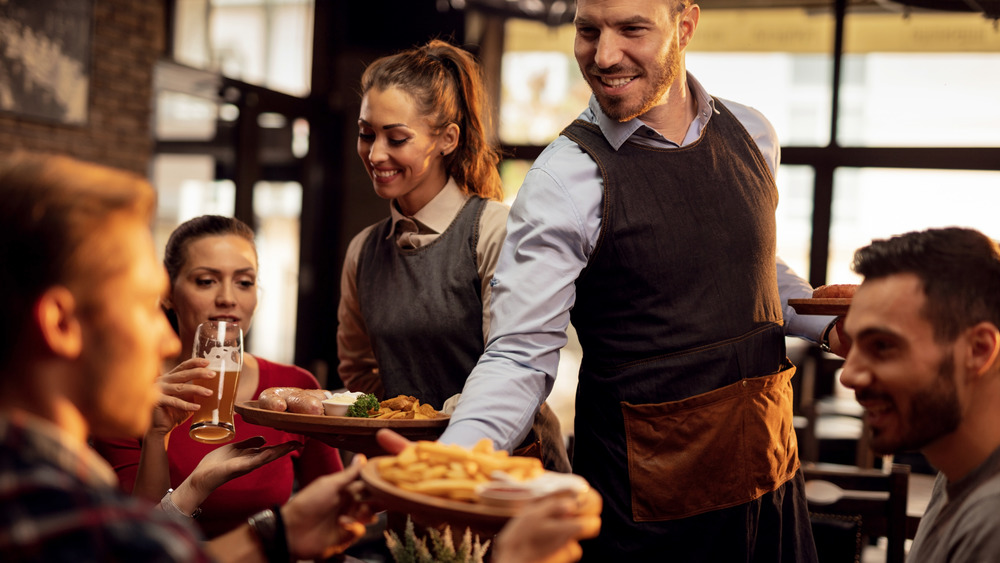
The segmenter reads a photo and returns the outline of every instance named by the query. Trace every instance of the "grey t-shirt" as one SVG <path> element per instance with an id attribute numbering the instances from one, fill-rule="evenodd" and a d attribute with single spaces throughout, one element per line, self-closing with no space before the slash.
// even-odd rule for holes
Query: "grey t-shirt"
<path id="1" fill-rule="evenodd" d="M 942 562 L 967 563 L 1000 561 L 1000 447 L 989 456 L 985 462 L 965 477 L 954 483 L 948 483 L 943 474 L 938 474 L 927 510 L 921 521 L 907 559 L 907 563 L 935 563 Z"/>

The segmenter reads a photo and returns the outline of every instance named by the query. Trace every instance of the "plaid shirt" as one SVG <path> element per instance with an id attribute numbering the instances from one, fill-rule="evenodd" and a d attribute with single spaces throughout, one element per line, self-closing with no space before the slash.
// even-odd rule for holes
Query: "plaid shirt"
<path id="1" fill-rule="evenodd" d="M 0 561 L 9 562 L 33 561 L 56 562 L 200 562 L 209 560 L 199 544 L 199 536 L 191 526 L 146 503 L 123 495 L 118 489 L 116 476 L 108 464 L 87 446 L 77 444 L 51 423 L 24 413 L 0 414 Z"/>

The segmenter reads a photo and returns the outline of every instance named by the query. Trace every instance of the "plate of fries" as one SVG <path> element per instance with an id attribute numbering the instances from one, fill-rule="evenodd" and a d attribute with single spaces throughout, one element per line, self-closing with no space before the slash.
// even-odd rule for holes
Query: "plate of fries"
<path id="1" fill-rule="evenodd" d="M 549 475 L 564 478 L 568 476 L 544 470 L 539 459 L 531 457 L 510 456 L 505 450 L 494 451 L 492 441 L 484 439 L 471 449 L 429 441 L 418 441 L 397 455 L 372 458 L 361 472 L 361 477 L 375 497 L 389 510 L 409 514 L 415 522 L 423 526 L 454 525 L 461 529 L 467 527 L 480 534 L 495 534 L 511 518 L 518 514 L 525 503 L 499 504 L 479 497 L 481 492 L 498 484 L 516 485 L 539 480 Z M 540 497 L 555 492 L 547 489 Z"/>
<path id="2" fill-rule="evenodd" d="M 371 456 L 385 455 L 387 453 L 376 443 L 375 434 L 381 428 L 389 428 L 411 440 L 432 440 L 441 435 L 448 424 L 450 417 L 439 413 L 435 418 L 391 418 L 387 416 L 378 418 L 360 418 L 341 416 L 316 415 L 273 411 L 261 408 L 258 401 L 249 401 L 235 404 L 234 410 L 239 413 L 245 422 L 300 434 L 319 440 L 334 447 Z"/>

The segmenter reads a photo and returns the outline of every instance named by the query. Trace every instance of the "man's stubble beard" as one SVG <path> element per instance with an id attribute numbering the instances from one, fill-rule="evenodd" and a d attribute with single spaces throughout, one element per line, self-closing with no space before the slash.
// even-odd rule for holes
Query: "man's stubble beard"
<path id="1" fill-rule="evenodd" d="M 601 73 L 592 64 L 590 73 L 581 67 L 581 72 L 590 77 L 588 83 L 598 102 L 603 112 L 611 118 L 621 122 L 625 122 L 645 114 L 659 104 L 664 95 L 680 76 L 681 67 L 680 46 L 674 41 L 670 48 L 664 55 L 655 67 L 655 74 L 644 74 L 649 82 L 648 92 L 636 103 L 628 105 L 625 97 L 619 96 L 608 96 L 602 93 L 599 86 L 595 86 L 594 82 Z M 605 74 L 615 74 L 619 70 L 617 66 L 609 69 Z"/>
<path id="2" fill-rule="evenodd" d="M 933 384 L 912 397 L 908 419 L 908 429 L 905 435 L 899 437 L 898 443 L 879 443 L 878 436 L 873 436 L 872 449 L 881 455 L 919 450 L 939 438 L 954 431 L 959 425 L 962 419 L 960 406 L 958 401 L 955 377 L 955 364 L 953 354 L 949 353 L 942 361 L 936 378 Z"/>

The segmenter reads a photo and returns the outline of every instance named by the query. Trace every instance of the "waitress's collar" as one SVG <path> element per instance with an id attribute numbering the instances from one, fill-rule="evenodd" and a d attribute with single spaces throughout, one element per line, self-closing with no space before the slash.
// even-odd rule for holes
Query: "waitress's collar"
<path id="1" fill-rule="evenodd" d="M 397 202 L 393 199 L 390 203 L 390 210 L 392 225 L 387 239 L 391 239 L 394 235 L 400 221 L 406 219 L 416 222 L 420 234 L 439 234 L 445 231 L 457 214 L 465 204 L 470 196 L 461 191 L 454 179 L 450 177 L 440 192 L 412 216 L 407 217 L 399 210 Z"/>
<path id="2" fill-rule="evenodd" d="M 602 110 L 595 96 L 591 95 L 587 111 L 583 117 L 589 118 L 598 125 L 608 142 L 616 151 L 634 134 L 638 132 L 644 136 L 648 136 L 649 130 L 659 135 L 655 130 L 649 127 L 637 117 L 625 122 L 620 122 L 609 117 Z M 685 138 L 685 145 L 692 137 L 697 140 L 712 114 L 718 113 L 714 99 L 691 73 L 687 72 L 686 76 L 689 90 L 697 102 L 697 110 L 692 129 Z"/>

